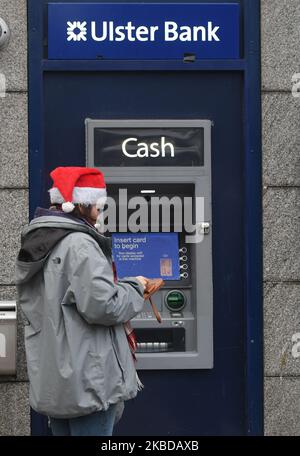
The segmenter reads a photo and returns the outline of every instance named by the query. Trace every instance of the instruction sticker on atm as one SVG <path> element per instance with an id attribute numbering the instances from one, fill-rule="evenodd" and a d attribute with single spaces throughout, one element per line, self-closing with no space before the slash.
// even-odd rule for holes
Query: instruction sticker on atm
<path id="1" fill-rule="evenodd" d="M 179 255 L 179 242 L 177 233 L 119 234 L 112 234 L 112 242 L 113 256 L 116 267 L 118 278 L 121 278 L 140 275 L 150 278 L 161 278 L 164 280 L 180 280 Z"/>

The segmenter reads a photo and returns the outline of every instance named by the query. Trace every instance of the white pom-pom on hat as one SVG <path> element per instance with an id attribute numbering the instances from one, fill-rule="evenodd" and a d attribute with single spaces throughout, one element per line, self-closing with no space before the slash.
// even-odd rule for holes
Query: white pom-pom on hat
<path id="1" fill-rule="evenodd" d="M 62 208 L 63 212 L 68 213 L 70 213 L 75 209 L 75 205 L 71 202 L 66 202 L 62 204 Z"/>

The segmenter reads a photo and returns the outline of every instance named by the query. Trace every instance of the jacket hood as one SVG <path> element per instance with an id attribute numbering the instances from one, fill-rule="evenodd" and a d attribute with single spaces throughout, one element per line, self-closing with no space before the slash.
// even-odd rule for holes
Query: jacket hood
<path id="1" fill-rule="evenodd" d="M 81 232 L 89 234 L 94 238 L 104 252 L 106 256 L 111 256 L 111 243 L 110 239 L 98 233 L 91 227 L 80 220 L 70 219 L 69 217 L 65 217 L 54 215 L 48 215 L 36 218 L 22 231 L 21 240 L 21 248 L 18 255 L 16 265 L 16 284 L 20 284 L 26 282 L 42 269 L 50 253 L 58 243 L 68 235 L 74 232 Z"/>

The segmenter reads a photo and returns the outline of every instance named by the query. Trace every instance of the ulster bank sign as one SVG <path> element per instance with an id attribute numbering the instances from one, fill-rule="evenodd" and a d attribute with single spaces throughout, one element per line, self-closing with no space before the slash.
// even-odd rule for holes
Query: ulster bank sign
<path id="1" fill-rule="evenodd" d="M 217 4 L 184 4 L 116 3 L 112 4 L 104 3 L 49 3 L 48 8 L 48 59 L 57 59 L 87 60 L 96 59 L 182 59 L 185 54 L 194 54 L 196 59 L 232 59 L 239 58 L 239 5 L 235 3 Z"/>

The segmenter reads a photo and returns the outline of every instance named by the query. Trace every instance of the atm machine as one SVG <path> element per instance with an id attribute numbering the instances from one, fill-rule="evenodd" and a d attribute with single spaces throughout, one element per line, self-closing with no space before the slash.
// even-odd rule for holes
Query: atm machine
<path id="1" fill-rule="evenodd" d="M 166 285 L 152 297 L 162 317 L 162 323 L 158 323 L 149 306 L 145 304 L 144 311 L 132 320 L 138 343 L 137 347 L 138 369 L 213 369 L 213 322 L 211 189 L 211 132 L 212 124 L 210 120 L 110 120 L 86 119 L 86 144 L 87 166 L 98 167 L 104 173 L 109 197 L 108 207 L 104 213 L 106 230 L 112 239 L 112 251 L 118 277 L 143 275 L 150 278 L 162 278 Z"/>

